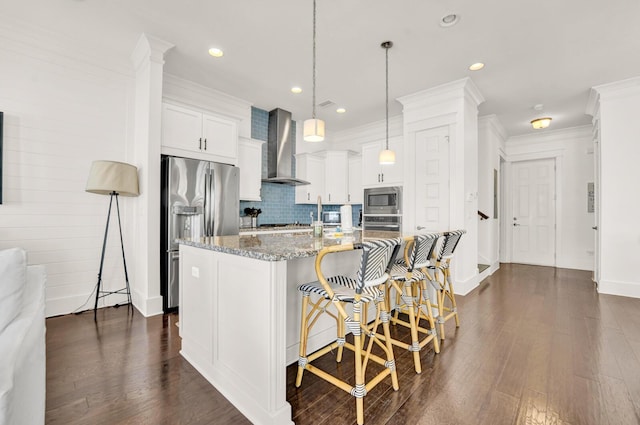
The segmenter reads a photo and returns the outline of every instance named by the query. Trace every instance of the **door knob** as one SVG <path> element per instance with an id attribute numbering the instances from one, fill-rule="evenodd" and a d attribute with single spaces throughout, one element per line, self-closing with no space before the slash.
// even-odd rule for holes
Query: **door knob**
<path id="1" fill-rule="evenodd" d="M 427 228 L 423 226 L 417 226 L 417 230 L 423 230 Z"/>
<path id="2" fill-rule="evenodd" d="M 514 228 L 515 226 L 519 226 L 521 225 L 517 223 L 513 223 Z"/>
<path id="3" fill-rule="evenodd" d="M 592 229 L 594 230 L 598 230 L 598 226 L 593 226 Z"/>

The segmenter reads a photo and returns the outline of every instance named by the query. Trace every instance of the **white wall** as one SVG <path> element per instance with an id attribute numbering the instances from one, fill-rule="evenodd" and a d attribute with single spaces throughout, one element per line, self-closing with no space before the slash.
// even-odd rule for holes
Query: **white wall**
<path id="1" fill-rule="evenodd" d="M 504 144 L 507 137 L 504 129 L 495 115 L 479 117 L 478 125 L 478 209 L 488 215 L 490 219 L 482 220 L 478 219 L 478 263 L 490 265 L 491 273 L 499 268 L 500 234 L 500 223 L 503 218 L 499 210 L 500 204 L 498 203 L 498 219 L 494 219 L 494 170 L 498 170 L 498 181 L 500 181 L 500 161 L 501 153 L 504 154 Z M 500 188 L 498 184 L 498 201 L 500 197 Z"/>
<path id="2" fill-rule="evenodd" d="M 4 177 L 4 204 L 0 206 L 0 249 L 19 246 L 27 250 L 29 264 L 43 264 L 47 267 L 46 314 L 50 316 L 94 306 L 90 295 L 96 284 L 109 197 L 84 192 L 91 161 L 98 159 L 130 161 L 132 87 L 133 81 L 128 56 L 115 57 L 104 51 L 98 56 L 90 46 L 81 46 L 79 40 L 56 36 L 0 13 L 0 110 L 5 112 L 3 173 Z M 124 287 L 124 277 L 116 221 L 112 221 L 103 274 L 104 287 L 114 289 Z M 130 276 L 135 268 L 135 255 L 131 238 L 134 198 L 121 198 L 124 240 Z M 109 304 L 118 301 L 118 297 L 108 297 Z"/>
<path id="3" fill-rule="evenodd" d="M 510 162 L 524 160 L 547 158 L 556 158 L 557 168 L 556 206 L 557 210 L 556 221 L 556 266 L 563 268 L 593 270 L 594 235 L 591 228 L 594 224 L 594 214 L 587 212 L 587 183 L 594 181 L 592 130 L 591 126 L 579 127 L 554 131 L 547 131 L 509 138 L 506 143 L 506 160 Z M 507 240 L 511 237 L 510 227 L 505 225 Z M 511 201 L 511 194 L 507 192 L 505 201 L 508 205 Z"/>
<path id="4" fill-rule="evenodd" d="M 640 216 L 640 197 L 637 185 L 640 180 L 640 167 L 637 162 L 640 157 L 640 121 L 637 114 L 640 109 L 640 77 L 594 87 L 587 112 L 600 118 L 600 219 L 598 224 L 600 239 L 600 270 L 599 291 L 603 293 L 636 297 L 640 297 L 640 277 L 637 266 L 640 250 L 640 227 L 638 223 Z"/>

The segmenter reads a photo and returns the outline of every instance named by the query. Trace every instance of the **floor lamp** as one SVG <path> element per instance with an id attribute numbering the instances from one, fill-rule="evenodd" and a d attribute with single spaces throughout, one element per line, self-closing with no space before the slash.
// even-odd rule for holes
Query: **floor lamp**
<path id="1" fill-rule="evenodd" d="M 98 277 L 94 310 L 94 320 L 97 320 L 97 308 L 99 299 L 112 294 L 127 294 L 128 304 L 133 310 L 132 301 L 125 256 L 119 207 L 118 196 L 139 196 L 138 176 L 136 167 L 126 163 L 111 161 L 93 161 L 86 187 L 87 192 L 110 196 L 110 201 L 104 236 Z M 118 221 L 122 254 L 126 284 L 125 288 L 114 291 L 106 291 L 101 289 L 102 285 L 102 274 L 112 205 L 115 198 Z"/>

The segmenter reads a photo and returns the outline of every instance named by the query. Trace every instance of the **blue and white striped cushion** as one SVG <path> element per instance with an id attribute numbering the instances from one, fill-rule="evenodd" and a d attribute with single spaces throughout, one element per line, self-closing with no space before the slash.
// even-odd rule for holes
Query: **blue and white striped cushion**
<path id="1" fill-rule="evenodd" d="M 393 265 L 390 274 L 391 279 L 399 281 L 406 281 L 407 267 L 397 263 Z M 408 282 L 415 282 L 420 281 L 425 279 L 425 275 L 421 272 L 415 268 L 412 273 L 412 277 Z"/>
<path id="2" fill-rule="evenodd" d="M 356 280 L 343 276 L 335 276 L 327 279 L 338 300 L 345 302 L 353 302 L 355 298 L 355 294 Z M 327 292 L 319 281 L 315 281 L 299 285 L 298 290 L 315 294 L 323 297 L 329 301 L 330 298 Z M 366 288 L 361 295 L 361 302 L 370 302 L 374 300 L 383 293 L 375 287 Z"/>

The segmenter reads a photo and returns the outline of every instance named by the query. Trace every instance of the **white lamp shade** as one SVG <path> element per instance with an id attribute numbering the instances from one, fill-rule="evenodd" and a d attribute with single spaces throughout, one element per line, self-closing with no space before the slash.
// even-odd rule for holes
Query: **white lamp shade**
<path id="1" fill-rule="evenodd" d="M 314 119 L 308 119 L 304 121 L 303 133 L 303 137 L 304 141 L 311 142 L 323 142 L 325 135 L 325 124 L 323 120 L 312 118 Z"/>
<path id="2" fill-rule="evenodd" d="M 113 191 L 123 196 L 139 196 L 138 172 L 135 166 L 126 163 L 111 161 L 100 161 L 93 161 L 90 171 L 85 191 L 92 193 L 110 195 Z"/>
<path id="3" fill-rule="evenodd" d="M 386 150 L 381 151 L 379 155 L 379 164 L 384 165 L 390 165 L 395 164 L 395 152 L 391 150 L 386 149 Z"/>

